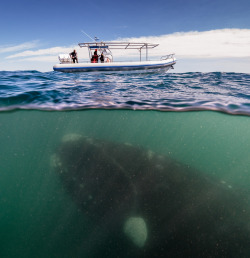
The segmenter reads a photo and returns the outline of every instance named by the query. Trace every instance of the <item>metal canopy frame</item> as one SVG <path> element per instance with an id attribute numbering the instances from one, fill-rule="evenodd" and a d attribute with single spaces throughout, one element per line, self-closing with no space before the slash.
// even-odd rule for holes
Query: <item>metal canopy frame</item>
<path id="1" fill-rule="evenodd" d="M 140 62 L 141 60 L 141 50 L 144 49 L 146 50 L 146 60 L 148 60 L 148 49 L 152 49 L 158 46 L 160 44 L 144 43 L 125 42 L 89 42 L 85 43 L 79 43 L 78 45 L 81 47 L 88 47 L 89 51 L 92 49 L 103 49 L 101 48 L 110 49 L 135 49 L 139 50 L 140 54 Z"/>

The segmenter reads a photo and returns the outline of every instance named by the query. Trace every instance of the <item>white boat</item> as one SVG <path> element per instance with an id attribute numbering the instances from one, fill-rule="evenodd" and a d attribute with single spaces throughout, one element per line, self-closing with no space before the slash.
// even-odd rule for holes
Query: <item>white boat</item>
<path id="1" fill-rule="evenodd" d="M 81 47 L 87 47 L 89 52 L 89 61 L 87 62 L 74 63 L 70 55 L 59 55 L 59 59 L 60 63 L 53 66 L 54 71 L 67 72 L 122 72 L 126 71 L 133 72 L 131 71 L 144 72 L 153 72 L 157 71 L 162 70 L 166 71 L 173 67 L 176 62 L 176 60 L 173 54 L 166 55 L 161 57 L 159 61 L 152 61 L 148 60 L 148 49 L 156 48 L 158 44 L 145 43 L 123 42 L 93 42 L 89 43 L 81 43 L 77 44 Z M 110 49 L 135 49 L 139 50 L 140 56 L 140 61 L 114 61 L 113 55 Z M 142 50 L 145 50 L 146 57 L 144 62 L 142 59 Z M 101 62 L 100 59 L 101 53 L 103 57 Z"/>

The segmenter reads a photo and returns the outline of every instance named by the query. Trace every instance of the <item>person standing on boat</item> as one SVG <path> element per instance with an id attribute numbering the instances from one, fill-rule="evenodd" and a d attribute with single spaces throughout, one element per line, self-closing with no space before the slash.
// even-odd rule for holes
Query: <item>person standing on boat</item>
<path id="1" fill-rule="evenodd" d="M 104 56 L 102 52 L 100 58 L 101 63 L 105 62 L 104 61 Z"/>
<path id="2" fill-rule="evenodd" d="M 91 60 L 92 63 L 98 63 L 98 58 L 97 49 L 95 49 L 94 53 Z"/>
<path id="3" fill-rule="evenodd" d="M 70 53 L 70 57 L 72 58 L 73 62 L 74 63 L 78 63 L 78 60 L 76 50 L 74 50 L 74 51 Z"/>

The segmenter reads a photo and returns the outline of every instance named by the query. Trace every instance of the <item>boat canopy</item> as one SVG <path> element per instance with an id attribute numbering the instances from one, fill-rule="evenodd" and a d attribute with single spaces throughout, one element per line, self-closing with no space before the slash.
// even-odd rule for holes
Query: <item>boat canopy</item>
<path id="1" fill-rule="evenodd" d="M 106 49 L 109 47 L 105 45 L 102 46 L 89 46 L 90 49 Z"/>
<path id="2" fill-rule="evenodd" d="M 125 42 L 118 42 L 112 41 L 114 42 L 93 42 L 81 43 L 77 44 L 82 48 L 83 47 L 87 47 L 89 50 L 90 51 L 94 49 L 104 50 L 105 49 L 109 50 L 112 49 L 135 49 L 139 50 L 140 54 L 140 61 L 141 59 L 141 50 L 144 49 L 146 50 L 146 61 L 148 58 L 148 49 L 152 49 L 158 46 L 160 44 L 144 43 Z"/>
<path id="3" fill-rule="evenodd" d="M 79 43 L 78 45 L 81 47 L 87 47 L 91 49 L 97 48 L 101 48 L 118 49 L 151 49 L 156 47 L 160 44 L 145 43 L 141 43 L 125 42 L 91 42 L 89 43 Z"/>

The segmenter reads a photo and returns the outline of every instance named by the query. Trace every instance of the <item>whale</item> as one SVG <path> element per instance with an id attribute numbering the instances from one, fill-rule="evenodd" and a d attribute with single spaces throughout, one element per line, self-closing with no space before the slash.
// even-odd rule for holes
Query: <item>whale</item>
<path id="1" fill-rule="evenodd" d="M 178 161 L 166 155 L 159 154 L 140 146 L 130 144 L 99 139 L 77 134 L 69 134 L 64 136 L 62 140 L 58 145 L 51 159 L 51 164 L 64 189 L 86 218 L 91 227 L 87 239 L 82 245 L 88 257 L 250 257 L 250 211 L 249 196 L 226 182 L 200 171 L 192 166 Z"/>

